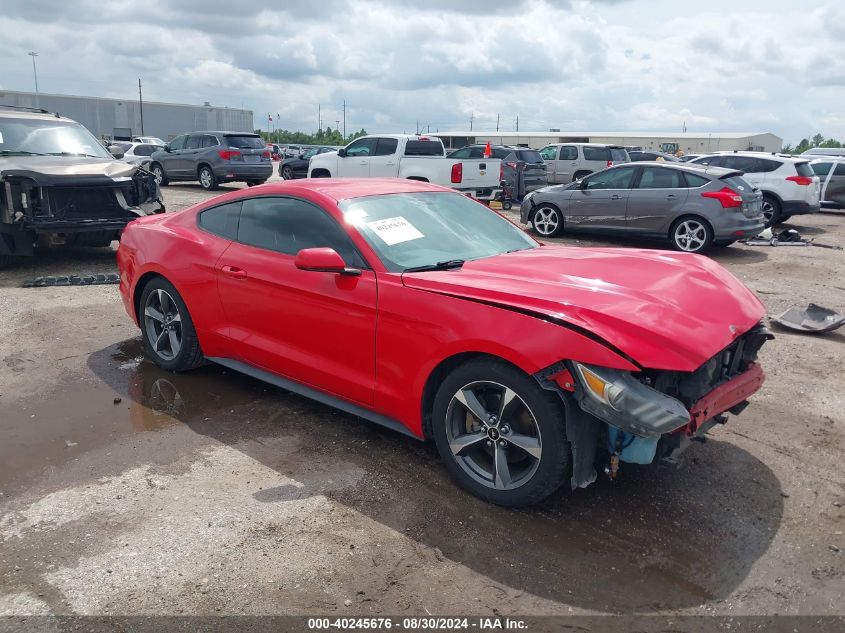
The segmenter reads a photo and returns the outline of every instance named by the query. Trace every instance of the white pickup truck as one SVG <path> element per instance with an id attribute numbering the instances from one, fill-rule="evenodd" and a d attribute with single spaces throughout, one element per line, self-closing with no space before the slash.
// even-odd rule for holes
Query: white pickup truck
<path id="1" fill-rule="evenodd" d="M 373 135 L 359 138 L 340 150 L 316 155 L 310 159 L 308 173 L 309 178 L 348 177 L 357 178 L 376 177 L 394 177 L 425 181 L 450 187 L 481 200 L 493 200 L 500 187 L 501 160 L 492 158 L 470 159 L 452 159 L 444 157 L 446 153 L 441 139 L 431 136 L 409 135 Z"/>

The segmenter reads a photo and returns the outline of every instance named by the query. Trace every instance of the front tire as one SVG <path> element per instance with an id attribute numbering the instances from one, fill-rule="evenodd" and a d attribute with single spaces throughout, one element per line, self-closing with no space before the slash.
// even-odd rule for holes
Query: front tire
<path id="1" fill-rule="evenodd" d="M 571 468 L 571 449 L 565 433 L 565 412 L 561 400 L 551 392 L 544 390 L 530 376 L 500 359 L 480 358 L 459 365 L 441 384 L 436 395 L 432 415 L 432 432 L 439 453 L 449 473 L 458 485 L 486 501 L 505 506 L 522 506 L 537 503 L 550 495 L 568 479 Z"/>
<path id="2" fill-rule="evenodd" d="M 163 277 L 156 277 L 144 287 L 141 297 L 138 318 L 141 327 L 143 343 L 147 356 L 161 368 L 170 371 L 186 371 L 200 366 L 203 362 L 203 354 L 188 310 L 181 296 L 172 284 Z"/>
<path id="3" fill-rule="evenodd" d="M 218 182 L 211 168 L 204 164 L 199 170 L 198 175 L 198 179 L 200 184 L 203 189 L 209 191 L 218 189 Z"/>
<path id="4" fill-rule="evenodd" d="M 713 230 L 707 221 L 695 216 L 684 216 L 676 221 L 670 230 L 669 238 L 675 250 L 690 253 L 703 253 L 710 249 L 713 243 Z"/>
<path id="5" fill-rule="evenodd" d="M 562 232 L 563 228 L 563 217 L 561 211 L 556 207 L 550 204 L 541 204 L 535 210 L 530 221 L 535 232 L 544 237 L 550 238 L 556 236 Z"/>
<path id="6" fill-rule="evenodd" d="M 292 180 L 294 177 L 292 168 L 288 164 L 282 167 L 280 175 L 285 180 Z"/>
<path id="7" fill-rule="evenodd" d="M 163 167 L 158 163 L 152 163 L 150 170 L 153 174 L 159 186 L 166 186 L 169 181 L 165 174 Z"/>

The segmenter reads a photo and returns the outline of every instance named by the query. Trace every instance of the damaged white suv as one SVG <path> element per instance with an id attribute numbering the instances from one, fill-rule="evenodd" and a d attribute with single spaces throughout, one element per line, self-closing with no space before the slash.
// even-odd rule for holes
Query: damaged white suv
<path id="1" fill-rule="evenodd" d="M 0 111 L 0 266 L 34 254 L 34 245 L 42 235 L 51 243 L 85 246 L 109 246 L 128 222 L 138 217 L 165 212 L 154 175 L 138 166 L 119 161 L 123 154 L 119 147 L 112 148 L 113 155 L 85 128 L 73 120 L 41 110 L 1 106 Z"/>

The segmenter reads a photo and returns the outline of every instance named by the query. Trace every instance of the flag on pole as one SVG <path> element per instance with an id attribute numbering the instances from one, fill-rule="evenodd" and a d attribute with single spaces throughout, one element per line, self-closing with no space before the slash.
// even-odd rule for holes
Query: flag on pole
<path id="1" fill-rule="evenodd" d="M 273 120 L 272 115 L 268 114 L 268 122 L 272 122 Z"/>

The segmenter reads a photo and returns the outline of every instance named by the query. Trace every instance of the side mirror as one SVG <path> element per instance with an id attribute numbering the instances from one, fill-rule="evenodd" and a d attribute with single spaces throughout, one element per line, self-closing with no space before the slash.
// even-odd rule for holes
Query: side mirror
<path id="1" fill-rule="evenodd" d="M 166 152 L 171 152 L 171 149 L 170 144 L 166 144 L 161 148 Z"/>
<path id="2" fill-rule="evenodd" d="M 362 274 L 359 269 L 347 267 L 343 259 L 334 249 L 326 247 L 302 249 L 296 254 L 294 263 L 297 268 L 307 271 L 324 272 L 329 272 L 356 276 Z"/>
<path id="3" fill-rule="evenodd" d="M 305 153 L 300 153 L 298 156 L 299 159 L 303 159 L 305 155 Z"/>
<path id="4" fill-rule="evenodd" d="M 342 148 L 337 151 L 337 155 L 342 158 L 347 156 L 346 149 L 344 148 Z"/>
<path id="5" fill-rule="evenodd" d="M 116 159 L 122 159 L 125 154 L 124 150 L 119 146 L 115 145 L 110 145 L 108 148 L 109 153 Z"/>

